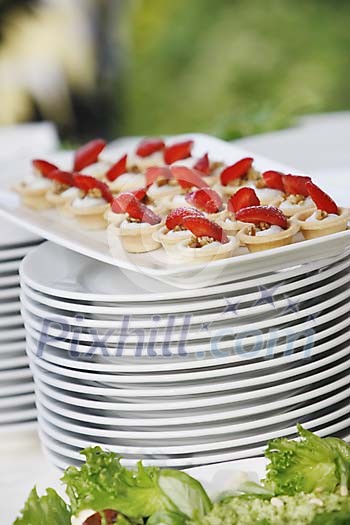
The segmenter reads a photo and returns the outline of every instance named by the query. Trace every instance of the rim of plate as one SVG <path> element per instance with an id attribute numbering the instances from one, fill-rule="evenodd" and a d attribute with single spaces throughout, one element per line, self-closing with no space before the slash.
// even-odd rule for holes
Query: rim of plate
<path id="1" fill-rule="evenodd" d="M 270 360 L 257 363 L 249 363 L 231 366 L 223 369 L 218 369 L 214 367 L 209 371 L 207 370 L 201 372 L 168 374 L 132 375 L 123 376 L 122 374 L 87 372 L 78 369 L 67 368 L 58 364 L 56 360 L 49 362 L 44 358 L 37 356 L 32 340 L 28 335 L 27 344 L 27 352 L 33 362 L 38 364 L 46 370 L 60 375 L 83 380 L 116 383 L 119 385 L 124 383 L 128 385 L 132 384 L 159 383 L 190 381 L 198 381 L 204 379 L 216 378 L 267 370 L 276 370 L 276 367 L 283 366 L 305 359 L 305 350 Z M 340 345 L 349 340 L 348 331 L 337 335 L 332 341 L 327 341 L 307 351 L 307 359 L 311 359 Z M 0 360 L 0 366 L 3 364 Z M 79 361 L 77 365 L 79 368 Z"/>
<path id="2" fill-rule="evenodd" d="M 6 425 L 12 422 L 18 422 L 21 420 L 29 420 L 35 418 L 37 415 L 37 411 L 33 403 L 32 405 L 25 409 L 19 410 L 14 411 L 11 415 L 11 413 L 4 415 L 5 414 L 0 414 L 0 427 L 2 424 Z"/>
<path id="3" fill-rule="evenodd" d="M 79 285 L 78 271 L 83 275 L 89 274 L 83 265 L 96 265 L 99 270 L 94 270 L 94 275 L 106 271 L 115 273 L 121 270 L 117 267 L 112 267 L 66 249 L 57 246 L 52 243 L 46 242 L 31 251 L 22 262 L 20 268 L 20 274 L 25 283 L 33 289 L 49 296 L 62 297 L 80 301 L 119 302 L 143 302 L 172 300 L 190 298 L 196 293 L 198 298 L 209 295 L 219 294 L 228 291 L 241 290 L 247 287 L 248 281 L 254 286 L 253 279 L 239 280 L 206 288 L 186 290 L 170 287 L 174 290 L 156 294 L 152 292 L 131 295 L 129 291 L 122 294 L 88 293 L 82 286 L 80 291 L 68 290 L 59 287 L 66 285 L 66 287 Z M 276 272 L 259 278 L 262 284 L 274 282 L 295 276 L 304 274 L 338 262 L 339 258 L 335 256 L 306 265 L 295 265 L 292 269 Z M 43 282 L 46 269 L 53 272 L 53 277 L 48 279 L 44 286 Z M 169 289 L 169 285 L 165 285 L 154 279 L 144 277 L 151 280 L 153 287 L 165 286 Z M 49 260 L 49 265 L 43 258 L 55 250 L 59 252 L 59 257 L 54 253 Z M 59 272 L 64 270 L 64 263 L 67 267 L 67 273 L 60 278 Z M 34 273 L 37 267 L 39 272 L 37 279 Z M 122 272 L 122 279 L 125 280 L 125 274 Z"/>
<path id="4" fill-rule="evenodd" d="M 163 425 L 164 429 L 156 430 L 150 424 L 148 430 L 132 430 L 126 425 L 124 430 L 119 429 L 121 425 L 117 425 L 107 422 L 114 418 L 97 416 L 93 416 L 102 420 L 97 423 L 87 417 L 85 422 L 89 425 L 84 424 L 84 420 L 79 419 L 79 414 L 73 412 L 59 405 L 58 407 L 39 392 L 37 398 L 38 407 L 42 410 L 47 413 L 47 418 L 52 420 L 51 422 L 60 428 L 80 434 L 86 434 L 108 438 L 124 438 L 127 440 L 144 440 L 179 439 L 223 435 L 235 432 L 236 423 L 227 423 L 216 427 L 206 425 L 207 421 L 203 423 L 201 428 L 178 429 L 170 430 L 166 424 Z M 303 403 L 309 400 L 310 392 L 304 392 L 291 398 L 287 397 L 283 401 L 279 400 L 262 405 L 245 409 L 232 410 L 233 417 L 220 420 L 221 423 L 231 419 L 237 419 L 248 416 L 250 417 L 265 412 L 273 411 Z M 313 390 L 313 398 L 318 398 L 328 394 L 328 384 Z M 345 380 L 340 380 L 331 385 L 330 392 L 342 388 L 347 391 Z M 107 426 L 118 426 L 118 430 L 93 427 L 91 423 Z M 145 426 L 140 423 L 140 427 Z"/>
<path id="5" fill-rule="evenodd" d="M 262 454 L 266 447 L 266 443 L 262 446 L 246 450 L 223 452 L 213 455 L 205 455 L 186 458 L 166 459 L 168 458 L 156 459 L 152 459 L 148 458 L 142 460 L 145 465 L 180 467 L 186 465 L 200 465 L 221 462 L 236 459 L 250 457 Z M 59 442 L 42 433 L 39 428 L 40 438 L 46 447 L 48 443 L 64 457 L 70 457 L 77 460 L 80 464 L 83 460 L 82 455 L 77 452 L 77 449 L 65 447 Z M 327 427 L 325 427 L 317 431 L 317 434 L 322 437 L 344 429 L 344 422 L 340 422 Z M 121 462 L 126 466 L 136 464 L 139 458 L 131 460 L 125 459 Z M 305 428 L 312 430 L 314 426 L 305 423 Z"/>
<path id="6" fill-rule="evenodd" d="M 96 336 L 108 336 L 108 343 L 116 343 L 120 342 L 120 334 L 116 330 L 97 333 L 97 331 L 87 333 L 79 331 L 79 335 L 72 330 L 67 329 L 67 325 L 61 318 L 57 319 L 51 319 L 49 324 L 44 320 L 27 309 L 22 306 L 22 314 L 25 324 L 28 324 L 41 333 L 43 328 L 45 328 L 45 335 L 61 338 L 64 332 L 66 340 L 70 332 L 76 341 L 78 335 L 78 341 L 96 343 Z M 273 317 L 254 322 L 254 330 L 267 330 L 272 327 L 290 323 L 296 325 L 298 320 L 308 316 L 310 318 L 318 314 L 320 310 L 326 310 L 334 306 L 339 306 L 350 298 L 350 291 L 348 287 L 343 291 L 336 293 L 329 298 L 312 306 L 307 306 L 305 309 L 283 315 L 277 317 Z M 186 341 L 206 340 L 236 334 L 246 333 L 250 323 L 241 323 L 238 325 L 232 325 L 232 319 L 229 318 L 216 326 L 213 331 L 204 329 L 194 330 L 188 329 L 186 333 Z M 171 342 L 184 342 L 184 334 L 183 329 L 177 331 L 171 330 Z M 157 335 L 161 337 L 166 336 L 160 339 L 160 344 L 168 343 L 167 347 L 170 351 L 171 344 L 168 340 L 169 334 L 168 330 L 162 331 L 157 331 Z M 139 343 L 139 335 L 135 334 L 127 334 L 128 344 Z M 55 329 L 54 324 L 62 326 Z M 155 341 L 152 347 L 156 348 L 157 344 Z M 232 332 L 227 331 L 231 326 Z M 278 332 L 281 334 L 283 328 Z"/>
<path id="7" fill-rule="evenodd" d="M 16 301 L 5 302 L 4 304 L 1 300 L 0 309 L 0 314 L 3 314 L 15 312 L 19 312 L 20 310 L 20 306 L 21 304 L 19 300 L 18 301 L 14 300 Z"/>
<path id="8" fill-rule="evenodd" d="M 159 347 L 154 346 L 155 354 L 147 354 L 147 359 L 159 359 L 163 360 L 170 356 L 175 358 L 182 357 L 188 359 L 188 354 L 195 354 L 196 360 L 205 356 L 203 346 L 208 344 L 204 340 L 186 345 L 186 351 L 181 354 L 178 343 L 176 346 L 168 345 L 169 353 L 164 356 L 164 345 Z M 332 311 L 325 313 L 315 318 L 311 317 L 311 319 L 297 325 L 299 330 L 311 330 L 315 333 L 316 328 L 325 324 L 348 315 L 348 303 L 335 307 Z M 295 330 L 291 332 L 291 326 L 278 330 L 278 336 L 271 338 L 271 334 L 260 333 L 260 342 L 273 344 L 278 338 L 295 334 Z M 232 348 L 232 341 L 215 341 L 214 348 L 211 339 L 211 347 L 204 350 L 215 357 L 223 350 Z M 23 312 L 22 314 L 25 320 L 26 330 L 38 341 L 43 342 L 41 332 L 34 328 L 31 324 L 30 318 Z M 75 352 L 83 347 L 76 339 L 76 334 L 74 339 L 69 339 L 68 343 L 55 339 L 55 344 L 62 343 L 68 345 L 68 350 Z M 240 338 L 235 338 L 235 342 L 240 344 L 239 349 L 243 348 L 243 345 L 256 344 L 255 339 L 256 333 L 252 336 L 248 336 Z M 97 355 L 101 355 L 106 359 L 105 351 L 98 348 L 90 344 L 90 346 L 84 346 L 85 355 L 93 354 Z M 127 357 L 136 358 L 134 346 L 128 347 L 124 346 L 123 353 L 119 356 L 121 359 Z M 111 360 L 116 353 L 116 347 L 106 346 L 105 349 Z M 45 334 L 45 344 L 48 342 Z M 160 350 L 159 355 L 155 350 Z M 72 342 L 74 342 L 74 346 L 72 350 Z"/>
<path id="9" fill-rule="evenodd" d="M 6 329 L 11 327 L 23 325 L 23 320 L 21 315 L 20 313 L 18 314 L 12 314 L 8 315 L 0 316 L 0 329 L 1 331 L 3 328 L 7 328 Z"/>
<path id="10" fill-rule="evenodd" d="M 0 250 L 0 262 L 3 261 L 8 261 L 16 259 L 24 258 L 31 250 L 36 248 L 37 247 L 37 243 L 33 243 L 35 244 L 30 244 L 26 246 L 22 246 L 13 248 Z"/>
<path id="11" fill-rule="evenodd" d="M 91 374 L 95 371 L 100 372 L 124 374 L 123 373 L 143 374 L 142 376 L 147 383 L 145 372 L 155 372 L 155 364 L 143 363 L 135 359 L 134 362 L 128 365 L 111 363 L 112 358 L 105 358 L 105 363 L 91 361 L 92 357 L 87 361 L 79 359 L 79 355 L 85 355 L 77 344 L 76 351 L 77 360 L 66 354 L 71 349 L 68 343 L 56 340 L 46 342 L 45 346 L 45 350 L 42 350 L 42 359 L 67 368 L 77 368 L 76 361 L 78 360 L 79 369 L 92 369 Z M 171 371 L 181 376 L 189 373 L 182 370 L 199 370 L 203 368 L 211 368 L 226 365 L 239 365 L 244 361 L 241 356 L 236 354 L 225 357 L 214 356 L 208 359 L 184 360 L 180 363 L 173 360 L 167 363 L 157 363 L 156 371 L 162 374 Z M 344 329 L 350 327 L 350 320 L 346 317 L 343 321 L 336 323 L 325 329 L 314 334 L 313 339 L 313 344 L 328 337 L 335 332 L 340 332 Z M 297 339 L 293 348 L 293 352 L 298 349 L 297 355 L 305 346 L 309 341 L 309 337 L 304 337 L 304 339 Z M 271 355 L 264 351 L 254 352 L 253 357 L 245 356 L 246 361 L 258 359 L 262 357 L 271 359 Z M 28 329 L 28 338 L 31 342 L 33 347 L 39 348 L 41 343 L 40 341 L 36 339 L 32 329 Z M 286 351 L 286 343 L 275 347 L 274 351 L 275 355 Z M 163 361 L 167 361 L 165 355 Z M 282 358 L 274 358 L 274 362 L 278 359 Z M 46 347 L 50 348 L 49 352 Z M 53 354 L 52 359 L 50 352 Z M 294 353 L 290 356 L 294 357 Z M 119 360 L 123 360 L 122 356 Z M 276 353 L 276 348 L 279 349 Z"/>
<path id="12" fill-rule="evenodd" d="M 99 409 L 113 411 L 139 412 L 176 410 L 216 406 L 229 403 L 236 403 L 248 401 L 257 397 L 262 398 L 288 392 L 300 388 L 311 386 L 318 382 L 346 373 L 350 367 L 350 363 L 345 361 L 335 365 L 321 372 L 315 372 L 308 378 L 303 377 L 296 380 L 294 375 L 294 380 L 272 386 L 261 381 L 261 388 L 245 392 L 236 392 L 257 384 L 253 380 L 244 380 L 235 386 L 229 385 L 216 385 L 206 390 L 203 385 L 199 387 L 188 387 L 175 394 L 172 390 L 167 397 L 162 392 L 163 400 L 159 401 L 160 394 L 154 396 L 158 401 L 154 401 L 150 392 L 148 392 L 149 401 L 145 393 L 139 397 L 131 391 L 122 391 L 123 395 L 118 395 L 115 388 L 99 388 L 100 392 L 95 391 L 96 387 L 87 387 L 74 384 L 51 377 L 50 373 L 38 369 L 37 365 L 32 364 L 31 366 L 36 384 L 43 385 L 51 397 L 69 404 L 96 410 Z M 102 400 L 77 397 L 73 394 L 80 394 L 96 396 L 100 396 Z M 285 376 L 289 379 L 292 374 L 287 369 L 288 374 L 281 372 L 280 378 L 275 381 L 281 381 Z M 197 394 L 197 398 L 189 397 L 183 399 L 177 399 L 190 394 Z M 129 398 L 137 399 L 137 402 L 126 402 Z M 176 399 L 170 399 L 172 395 L 176 395 Z M 212 397 L 204 397 L 208 394 L 212 394 Z M 307 371 L 304 366 L 303 373 Z"/>
<path id="13" fill-rule="evenodd" d="M 0 275 L 4 274 L 2 273 L 14 272 L 14 271 L 18 272 L 21 261 L 21 259 L 16 260 L 7 262 L 1 262 L 0 260 Z"/>
<path id="14" fill-rule="evenodd" d="M 7 247 L 14 245 L 20 245 L 25 244 L 34 243 L 40 240 L 40 238 L 34 234 L 25 229 L 14 224 L 14 222 L 3 217 L 1 218 L 2 226 L 2 234 L 0 244 L 0 251 L 2 248 L 2 246 Z"/>
<path id="15" fill-rule="evenodd" d="M 2 409 L 6 409 L 14 407 L 17 409 L 20 407 L 31 404 L 32 406 L 35 402 L 35 396 L 34 391 L 33 393 L 29 393 L 21 394 L 17 396 L 12 396 L 4 398 L 0 398 L 0 408 Z"/>
<path id="16" fill-rule="evenodd" d="M 26 354 L 15 357 L 9 358 L 4 359 L 0 358 L 0 379 L 1 377 L 2 371 L 5 369 L 18 368 L 28 365 L 29 365 L 29 359 Z"/>
<path id="17" fill-rule="evenodd" d="M 0 274 L 0 287 L 8 287 L 18 285 L 19 287 L 20 279 L 18 273 L 13 274 L 15 275 L 5 276 L 1 276 Z"/>
<path id="18" fill-rule="evenodd" d="M 161 326 L 161 322 L 168 324 L 168 316 L 163 321 L 161 316 L 190 313 L 193 319 L 198 319 L 197 324 L 207 321 L 218 314 L 222 315 L 220 308 L 226 309 L 230 306 L 232 298 L 226 296 L 215 300 L 203 301 L 201 305 L 189 304 L 178 306 L 174 305 L 171 310 L 167 308 L 148 308 L 152 311 L 149 315 L 145 315 L 146 306 L 139 308 L 120 307 L 114 312 L 102 314 L 90 308 L 77 305 L 76 310 L 70 309 L 69 303 L 64 303 L 68 308 L 62 308 L 63 304 L 58 306 L 53 306 L 41 301 L 39 296 L 25 285 L 22 285 L 21 298 L 23 304 L 39 317 L 50 315 L 69 320 L 71 324 L 80 326 L 104 326 L 108 327 L 112 322 L 114 327 L 119 322 L 115 319 L 83 319 L 83 313 L 108 316 L 119 315 L 123 319 L 127 314 L 136 316 L 139 320 L 130 319 L 130 325 L 137 327 L 149 322 L 157 313 L 161 318 L 156 325 Z M 294 283 L 279 286 L 278 289 L 269 290 L 263 289 L 259 291 L 235 297 L 232 303 L 235 307 L 245 303 L 250 303 L 255 300 L 254 304 L 239 308 L 240 317 L 262 314 L 266 312 L 271 315 L 271 301 L 273 300 L 274 311 L 289 306 L 291 301 L 298 302 L 305 302 L 314 298 L 316 290 L 319 297 L 324 295 L 348 283 L 350 279 L 347 269 L 349 265 L 343 265 L 336 274 L 328 274 L 324 276 L 317 275 L 309 279 L 305 279 L 301 286 L 293 287 Z M 271 297 L 264 300 L 264 294 L 267 290 Z M 200 316 L 192 313 L 192 308 L 197 312 L 201 312 Z M 284 298 L 274 299 L 275 295 L 279 297 L 283 294 Z M 206 310 L 215 312 L 202 314 Z M 310 290 L 311 284 L 316 286 Z M 176 317 L 173 324 L 176 325 Z M 99 323 L 91 325 L 90 323 Z"/>
<path id="19" fill-rule="evenodd" d="M 70 432 L 47 421 L 39 409 L 38 412 L 38 420 L 40 428 L 53 438 L 73 446 L 81 447 L 83 449 L 89 446 L 99 446 L 103 445 L 107 446 L 110 450 L 124 454 L 137 454 L 140 450 L 142 454 L 172 454 L 181 455 L 228 448 L 232 447 L 249 445 L 260 440 L 256 436 L 234 439 L 234 438 L 222 440 L 216 442 L 185 445 L 186 444 L 163 446 L 125 445 L 119 444 L 115 445 L 104 440 L 110 441 L 114 438 L 92 437 L 89 432 L 89 439 L 86 440 L 71 434 L 77 434 L 77 432 Z M 259 420 L 255 418 L 253 422 L 239 423 L 233 426 L 238 432 L 250 429 L 260 428 L 259 421 L 267 421 L 262 426 L 262 428 L 280 424 L 285 421 L 300 417 L 305 411 L 305 406 L 296 410 L 284 413 L 281 417 L 276 416 Z M 346 393 L 338 394 L 323 401 L 309 406 L 312 410 L 311 414 L 314 414 L 313 406 L 318 406 L 315 412 L 328 408 L 341 401 L 350 394 L 350 386 Z M 346 407 L 335 411 L 331 410 L 329 414 L 322 416 L 326 422 L 330 417 L 333 421 L 346 414 Z M 85 428 L 85 435 L 91 429 Z M 295 433 L 295 426 L 293 426 L 294 431 Z"/>

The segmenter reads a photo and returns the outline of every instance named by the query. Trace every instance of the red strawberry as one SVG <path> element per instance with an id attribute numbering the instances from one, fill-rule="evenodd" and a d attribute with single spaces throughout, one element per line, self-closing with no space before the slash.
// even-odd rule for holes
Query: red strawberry
<path id="1" fill-rule="evenodd" d="M 201 174 L 206 176 L 210 175 L 210 163 L 208 155 L 208 153 L 207 153 L 202 156 L 202 157 L 198 159 L 194 166 L 193 166 L 195 170 L 199 171 Z"/>
<path id="2" fill-rule="evenodd" d="M 308 193 L 314 202 L 318 209 L 324 211 L 329 214 L 339 214 L 339 210 L 337 205 L 331 197 L 327 194 L 320 188 L 312 182 L 308 181 L 305 185 L 306 189 L 307 189 Z"/>
<path id="3" fill-rule="evenodd" d="M 161 218 L 155 214 L 152 210 L 136 199 L 136 197 L 130 192 L 121 193 L 121 194 L 113 200 L 111 208 L 114 213 L 126 213 L 132 218 L 140 221 L 141 222 L 146 222 L 152 225 L 158 224 L 161 222 Z"/>
<path id="4" fill-rule="evenodd" d="M 166 164 L 171 164 L 177 161 L 190 157 L 193 144 L 193 140 L 188 140 L 190 141 L 185 141 L 176 143 L 165 147 L 164 152 L 164 159 Z"/>
<path id="5" fill-rule="evenodd" d="M 235 213 L 244 208 L 254 206 L 260 206 L 260 201 L 255 192 L 253 188 L 243 187 L 237 191 L 234 195 L 232 195 L 228 202 L 227 207 L 228 211 Z"/>
<path id="6" fill-rule="evenodd" d="M 272 225 L 277 225 L 284 229 L 288 229 L 288 221 L 286 216 L 277 208 L 270 206 L 253 206 L 244 208 L 237 212 L 236 219 L 240 221 L 249 223 L 258 224 L 262 222 Z"/>
<path id="7" fill-rule="evenodd" d="M 227 186 L 229 183 L 231 181 L 238 178 L 243 178 L 247 173 L 251 167 L 253 163 L 254 159 L 252 158 L 244 158 L 239 161 L 223 170 L 220 176 L 221 182 L 222 185 Z"/>
<path id="8" fill-rule="evenodd" d="M 68 186 L 72 186 L 74 185 L 74 181 L 72 173 L 63 171 L 59 169 L 58 169 L 51 171 L 48 178 L 49 178 L 56 181 L 61 184 Z"/>
<path id="9" fill-rule="evenodd" d="M 193 187 L 203 188 L 204 187 L 208 187 L 207 183 L 203 180 L 200 173 L 193 169 L 183 166 L 174 166 L 170 168 L 170 170 L 173 176 L 179 184 L 183 189 L 189 189 Z"/>
<path id="10" fill-rule="evenodd" d="M 135 196 L 137 200 L 142 201 L 146 197 L 147 193 L 147 188 L 139 188 L 139 189 L 131 191 L 131 193 Z"/>
<path id="11" fill-rule="evenodd" d="M 48 177 L 48 176 L 53 170 L 57 170 L 59 168 L 53 164 L 47 161 L 39 159 L 34 159 L 33 161 L 32 159 L 32 164 L 35 170 L 36 170 L 44 177 Z"/>
<path id="12" fill-rule="evenodd" d="M 146 186 L 148 187 L 158 180 L 162 179 L 164 180 L 168 180 L 172 178 L 173 178 L 169 168 L 165 167 L 151 167 L 146 170 L 145 174 L 146 180 Z"/>
<path id="13" fill-rule="evenodd" d="M 216 241 L 223 243 L 227 243 L 229 240 L 223 229 L 217 224 L 204 217 L 194 216 L 189 216 L 183 219 L 183 226 L 187 229 L 191 231 L 196 237 L 208 237 L 212 238 Z"/>
<path id="14" fill-rule="evenodd" d="M 158 151 L 160 151 L 164 149 L 165 145 L 164 141 L 160 139 L 154 138 L 149 138 L 142 141 L 141 141 L 136 150 L 136 154 L 140 156 L 141 157 L 146 157 Z"/>
<path id="15" fill-rule="evenodd" d="M 190 193 L 185 196 L 186 201 L 196 208 L 204 211 L 208 213 L 216 213 L 220 211 L 223 206 L 223 202 L 221 196 L 217 192 L 212 189 L 208 188 L 203 188 Z"/>
<path id="16" fill-rule="evenodd" d="M 86 193 L 90 190 L 96 189 L 100 190 L 102 198 L 103 198 L 109 203 L 111 203 L 113 199 L 113 196 L 108 186 L 103 182 L 91 176 L 83 175 L 78 173 L 73 175 L 74 184 L 80 189 Z"/>
<path id="17" fill-rule="evenodd" d="M 74 164 L 73 171 L 80 171 L 86 167 L 96 162 L 101 151 L 105 148 L 106 144 L 105 140 L 99 139 L 94 139 L 82 146 L 76 151 L 74 160 Z"/>
<path id="18" fill-rule="evenodd" d="M 263 178 L 267 188 L 269 188 L 279 190 L 284 192 L 284 187 L 282 178 L 283 174 L 280 172 L 272 170 L 271 170 L 264 172 L 262 175 Z"/>
<path id="19" fill-rule="evenodd" d="M 282 175 L 282 179 L 285 192 L 289 195 L 301 195 L 307 197 L 308 193 L 306 186 L 306 182 L 311 181 L 311 178 L 307 176 L 300 176 L 288 174 L 289 175 Z"/>
<path id="20" fill-rule="evenodd" d="M 110 181 L 113 181 L 121 175 L 127 171 L 127 155 L 122 156 L 117 162 L 110 167 L 106 174 L 106 178 Z"/>
<path id="21" fill-rule="evenodd" d="M 183 221 L 186 217 L 193 216 L 199 216 L 204 217 L 204 214 L 200 211 L 193 208 L 181 207 L 173 210 L 167 216 L 165 224 L 168 230 L 172 230 L 178 226 L 183 226 Z"/>

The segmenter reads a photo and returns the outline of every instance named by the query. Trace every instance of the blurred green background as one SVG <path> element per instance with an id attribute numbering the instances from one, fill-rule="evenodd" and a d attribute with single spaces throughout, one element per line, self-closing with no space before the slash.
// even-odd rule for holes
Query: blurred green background
<path id="1" fill-rule="evenodd" d="M 86 86 L 73 81 L 74 75 L 68 81 L 72 110 L 63 121 L 35 107 L 31 115 L 30 110 L 19 116 L 21 120 L 36 118 L 55 118 L 65 138 L 79 139 L 89 134 L 102 134 L 110 138 L 117 135 L 134 134 L 153 135 L 191 131 L 207 132 L 228 139 L 274 130 L 290 125 L 295 117 L 309 113 L 350 109 L 350 2 L 346 0 L 147 0 L 94 1 L 61 0 L 59 9 L 79 9 L 89 28 L 92 61 L 85 59 L 92 72 L 92 82 L 88 74 Z M 32 24 L 45 3 L 33 2 L 34 11 L 29 15 Z M 0 43 L 0 77 L 1 73 L 1 47 L 6 47 L 6 38 Z M 74 51 L 79 56 L 81 42 L 75 44 Z"/>

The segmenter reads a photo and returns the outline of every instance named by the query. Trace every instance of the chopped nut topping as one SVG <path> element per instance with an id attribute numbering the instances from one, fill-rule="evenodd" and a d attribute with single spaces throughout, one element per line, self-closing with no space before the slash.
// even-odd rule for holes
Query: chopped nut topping
<path id="1" fill-rule="evenodd" d="M 69 186 L 61 183 L 57 181 L 54 181 L 53 191 L 55 194 L 59 194 L 63 192 L 64 191 L 69 188 Z"/>
<path id="2" fill-rule="evenodd" d="M 305 201 L 306 197 L 302 195 L 298 194 L 294 195 L 289 195 L 287 198 L 288 201 L 293 205 L 303 204 Z"/>
<path id="3" fill-rule="evenodd" d="M 92 188 L 94 189 L 90 189 L 87 193 L 87 196 L 95 198 L 101 198 L 102 196 L 101 190 L 97 188 Z"/>
<path id="4" fill-rule="evenodd" d="M 325 211 L 321 210 L 317 210 L 316 215 L 315 215 L 317 220 L 322 220 L 326 218 L 327 216 L 328 218 L 328 213 Z"/>
<path id="5" fill-rule="evenodd" d="M 263 178 L 262 177 L 256 180 L 256 184 L 255 184 L 258 189 L 265 188 L 266 188 L 266 184 Z"/>
<path id="6" fill-rule="evenodd" d="M 267 230 L 271 227 L 271 225 L 265 222 L 261 222 L 257 225 L 253 225 L 248 229 L 247 234 L 250 236 L 255 236 L 258 231 L 262 231 Z"/>
<path id="7" fill-rule="evenodd" d="M 138 219 L 131 217 L 127 214 L 126 215 L 126 220 L 131 223 L 139 223 L 142 222 Z"/>
<path id="8" fill-rule="evenodd" d="M 202 236 L 204 237 L 192 237 L 191 242 L 190 240 L 189 246 L 192 248 L 200 248 L 213 242 L 214 242 L 214 239 L 212 237 L 206 236 Z"/>

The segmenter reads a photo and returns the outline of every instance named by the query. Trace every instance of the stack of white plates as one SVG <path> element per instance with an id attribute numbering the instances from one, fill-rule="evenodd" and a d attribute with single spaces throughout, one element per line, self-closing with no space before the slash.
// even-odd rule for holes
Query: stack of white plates
<path id="1" fill-rule="evenodd" d="M 283 435 L 294 436 L 297 421 L 321 435 L 347 435 L 349 425 L 350 365 L 349 320 L 349 253 L 343 252 L 334 258 L 291 267 L 279 272 L 265 272 L 247 279 L 194 290 L 180 290 L 148 278 L 112 267 L 46 242 L 31 252 L 21 264 L 22 310 L 27 331 L 27 350 L 35 380 L 41 439 L 48 455 L 59 468 L 80 461 L 79 451 L 86 446 L 98 444 L 120 453 L 130 465 L 141 457 L 149 464 L 182 467 L 206 464 L 259 455 L 268 439 Z"/>
<path id="2" fill-rule="evenodd" d="M 40 242 L 38 238 L 13 225 L 2 218 L 0 245 L 0 437 L 9 432 L 15 432 L 32 427 L 36 417 L 34 397 L 34 386 L 25 349 L 25 332 L 22 318 L 20 312 L 20 282 L 18 270 L 22 259 L 30 250 Z"/>

